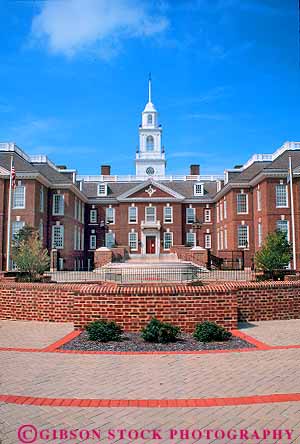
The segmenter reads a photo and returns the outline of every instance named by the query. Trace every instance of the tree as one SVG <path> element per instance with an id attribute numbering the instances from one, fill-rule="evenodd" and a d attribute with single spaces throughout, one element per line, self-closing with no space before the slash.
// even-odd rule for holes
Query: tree
<path id="1" fill-rule="evenodd" d="M 292 248 L 291 243 L 287 241 L 286 233 L 276 230 L 275 232 L 269 233 L 264 244 L 260 250 L 256 253 L 255 258 L 255 264 L 257 269 L 263 271 L 266 276 L 274 279 L 280 275 L 280 271 L 284 270 L 288 265 L 292 258 Z"/>
<path id="2" fill-rule="evenodd" d="M 49 268 L 50 260 L 47 250 L 43 249 L 42 242 L 40 241 L 38 232 L 35 228 L 28 226 L 24 226 L 18 233 L 13 241 L 12 258 L 15 263 L 18 270 L 26 274 L 27 280 L 31 281 L 35 281 L 39 280 L 45 271 Z"/>

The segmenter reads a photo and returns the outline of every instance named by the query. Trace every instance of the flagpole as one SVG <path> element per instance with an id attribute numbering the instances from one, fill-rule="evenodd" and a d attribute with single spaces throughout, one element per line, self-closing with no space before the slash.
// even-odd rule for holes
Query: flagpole
<path id="1" fill-rule="evenodd" d="M 7 236 L 7 245 L 6 266 L 6 270 L 10 272 L 10 261 L 11 241 L 11 220 L 12 200 L 12 174 L 13 160 L 13 156 L 11 156 L 10 180 L 9 183 L 9 196 L 8 211 L 8 215 Z"/>
<path id="2" fill-rule="evenodd" d="M 292 233 L 292 237 L 293 257 L 293 269 L 295 270 L 297 269 L 296 254 L 296 248 L 295 227 L 295 221 L 294 208 L 293 187 L 292 163 L 292 161 L 291 156 L 289 156 L 289 166 L 290 186 L 290 190 L 291 210 L 291 217 Z"/>

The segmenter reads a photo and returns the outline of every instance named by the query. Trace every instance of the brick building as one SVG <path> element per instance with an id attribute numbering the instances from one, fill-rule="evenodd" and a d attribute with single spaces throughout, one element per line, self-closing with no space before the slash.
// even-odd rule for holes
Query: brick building
<path id="1" fill-rule="evenodd" d="M 100 247 L 124 246 L 130 255 L 156 255 L 169 254 L 171 247 L 184 245 L 198 249 L 210 249 L 214 255 L 225 258 L 232 256 L 239 257 L 238 252 L 244 251 L 247 266 L 251 265 L 255 253 L 261 246 L 267 234 L 277 228 L 286 232 L 288 238 L 292 240 L 290 185 L 287 181 L 290 157 L 293 169 L 293 194 L 297 268 L 300 269 L 300 142 L 287 142 L 273 154 L 257 154 L 242 166 L 226 170 L 223 176 L 201 176 L 199 165 L 192 165 L 186 176 L 166 175 L 166 156 L 162 141 L 162 128 L 158 121 L 157 112 L 151 100 L 151 85 L 149 81 L 149 98 L 142 115 L 142 122 L 139 128 L 139 148 L 136 154 L 136 174 L 132 176 L 112 175 L 110 165 L 103 165 L 98 176 L 79 176 L 75 170 L 55 165 L 45 156 L 30 156 L 12 143 L 0 143 L 0 269 L 5 269 L 7 245 L 7 229 L 10 162 L 13 155 L 17 181 L 17 186 L 13 194 L 12 217 L 12 238 L 25 223 L 38 228 L 44 245 L 50 251 L 55 248 L 58 252 L 60 269 L 80 269 L 92 266 L 94 251 Z"/>

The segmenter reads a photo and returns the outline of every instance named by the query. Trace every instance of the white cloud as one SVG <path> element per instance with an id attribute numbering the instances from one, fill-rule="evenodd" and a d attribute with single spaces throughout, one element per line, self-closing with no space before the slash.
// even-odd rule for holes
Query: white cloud
<path id="1" fill-rule="evenodd" d="M 164 16 L 152 13 L 147 9 L 145 3 L 135 0 L 52 0 L 46 2 L 42 2 L 40 12 L 33 18 L 31 36 L 34 41 L 44 43 L 51 52 L 71 57 L 84 50 L 89 50 L 103 57 L 113 56 L 120 47 L 120 42 L 125 38 L 148 37 L 161 32 L 167 28 L 168 22 Z"/>

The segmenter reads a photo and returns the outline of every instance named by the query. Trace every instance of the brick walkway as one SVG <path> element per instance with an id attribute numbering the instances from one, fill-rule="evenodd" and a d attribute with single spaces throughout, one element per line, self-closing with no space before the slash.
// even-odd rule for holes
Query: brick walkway
<path id="1" fill-rule="evenodd" d="M 237 397 L 300 393 L 300 349 L 261 350 L 238 353 L 195 355 L 95 355 L 31 352 L 1 351 L 1 394 L 30 397 L 77 399 L 143 400 L 165 399 L 185 399 L 230 398 Z M 300 402 L 269 402 L 277 399 L 270 398 L 267 403 L 250 405 L 192 408 L 97 408 L 63 407 L 9 404 L 1 403 L 0 421 L 2 432 L 2 444 L 19 443 L 16 431 L 21 424 L 33 424 L 38 428 L 100 428 L 106 432 L 110 428 L 126 429 L 159 428 L 166 432 L 171 428 L 184 429 L 228 429 L 232 428 L 257 430 L 270 429 L 294 429 L 292 441 L 284 438 L 254 441 L 267 443 L 300 443 Z M 29 323 L 21 330 L 19 322 L 1 322 L 1 340 L 9 347 L 47 347 L 61 336 L 70 332 L 70 325 L 53 324 Z M 277 345 L 284 339 L 278 334 L 269 336 L 272 328 L 276 331 L 276 325 L 270 321 L 242 331 L 262 341 Z M 295 333 L 300 321 L 288 321 L 280 325 L 285 340 L 292 339 L 291 344 L 300 343 Z M 161 443 L 183 442 L 182 438 L 170 440 L 165 432 Z M 213 438 L 202 442 L 224 443 L 228 441 Z M 253 440 L 234 440 L 238 444 L 252 444 Z M 118 441 L 114 439 L 110 441 L 102 440 L 103 444 Z M 51 442 L 62 443 L 66 441 L 52 439 Z M 191 443 L 198 440 L 191 439 L 183 441 Z M 119 442 L 132 442 L 128 439 Z M 142 441 L 133 441 L 138 444 Z"/>

